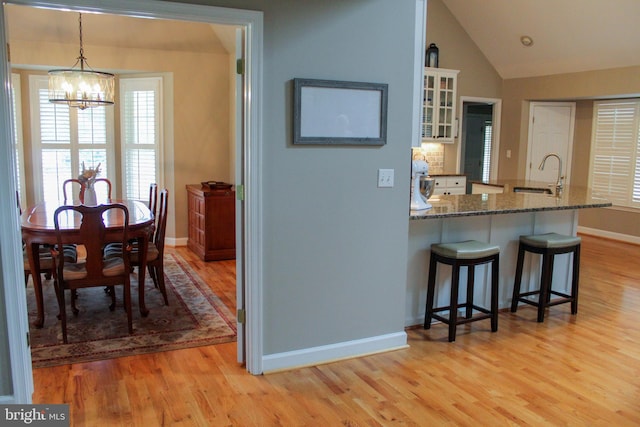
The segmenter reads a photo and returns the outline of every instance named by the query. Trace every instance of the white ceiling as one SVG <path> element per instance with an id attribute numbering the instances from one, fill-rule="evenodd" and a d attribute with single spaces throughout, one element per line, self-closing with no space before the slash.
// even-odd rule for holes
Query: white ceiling
<path id="1" fill-rule="evenodd" d="M 442 0 L 447 7 L 501 76 L 504 79 L 555 74 L 640 65 L 640 0 Z M 535 43 L 526 49 L 519 40 L 522 35 L 529 35 Z"/>

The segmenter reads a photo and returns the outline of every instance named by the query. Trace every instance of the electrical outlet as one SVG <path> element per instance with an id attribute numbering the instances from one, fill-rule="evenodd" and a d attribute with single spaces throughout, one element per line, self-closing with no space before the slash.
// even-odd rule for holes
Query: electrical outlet
<path id="1" fill-rule="evenodd" d="M 394 185 L 394 169 L 379 169 L 378 172 L 378 187 L 393 187 Z"/>

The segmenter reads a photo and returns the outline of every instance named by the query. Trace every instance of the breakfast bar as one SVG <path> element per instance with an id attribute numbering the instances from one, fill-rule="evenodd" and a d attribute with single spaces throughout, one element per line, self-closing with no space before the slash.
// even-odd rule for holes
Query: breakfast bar
<path id="1" fill-rule="evenodd" d="M 523 235 L 553 232 L 574 236 L 577 232 L 579 209 L 608 207 L 612 204 L 585 187 L 566 186 L 559 196 L 538 190 L 547 188 L 547 184 L 517 181 L 500 182 L 504 189 L 504 193 L 452 195 L 440 195 L 429 198 L 432 209 L 410 212 L 405 326 L 421 324 L 424 320 L 430 250 L 431 243 L 438 243 L 475 240 L 500 246 L 499 293 L 498 303 L 500 309 L 510 307 L 516 266 L 519 236 Z M 522 289 L 534 289 L 538 286 L 540 271 L 537 256 L 528 258 L 523 267 Z M 553 276 L 554 285 L 561 289 L 564 283 L 568 289 L 570 283 L 570 255 L 559 255 L 556 261 Z M 480 303 L 489 304 L 488 270 L 486 266 L 478 266 L 474 298 Z M 436 293 L 436 304 L 442 305 L 446 304 L 450 289 L 449 274 L 438 271 Z M 463 287 L 466 281 L 463 274 L 460 279 Z"/>

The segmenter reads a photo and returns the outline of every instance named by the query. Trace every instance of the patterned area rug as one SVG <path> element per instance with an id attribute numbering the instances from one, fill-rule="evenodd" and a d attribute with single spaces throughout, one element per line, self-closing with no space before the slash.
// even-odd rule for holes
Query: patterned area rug
<path id="1" fill-rule="evenodd" d="M 183 258 L 176 254 L 165 254 L 165 281 L 170 305 L 165 306 L 161 293 L 146 273 L 145 302 L 150 312 L 147 317 L 141 317 L 138 307 L 137 268 L 131 276 L 133 323 L 133 335 L 128 334 L 126 315 L 122 305 L 122 288 L 117 286 L 117 305 L 114 311 L 109 310 L 110 298 L 102 288 L 89 288 L 79 290 L 76 304 L 81 313 L 74 317 L 69 305 L 67 309 L 67 320 L 68 344 L 63 344 L 60 323 L 57 318 L 58 309 L 52 280 L 43 280 L 45 323 L 42 329 L 31 328 L 31 350 L 33 367 L 37 368 L 92 361 L 235 341 L 236 337 L 235 319 L 231 312 L 224 304 L 197 275 Z M 33 287 L 30 280 L 27 290 L 27 295 L 30 323 L 36 318 L 36 308 Z"/>

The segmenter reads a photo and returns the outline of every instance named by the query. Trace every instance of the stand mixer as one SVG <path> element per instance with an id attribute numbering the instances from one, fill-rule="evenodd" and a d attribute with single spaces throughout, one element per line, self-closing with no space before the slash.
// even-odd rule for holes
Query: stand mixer
<path id="1" fill-rule="evenodd" d="M 432 205 L 427 202 L 421 193 L 421 177 L 428 175 L 428 163 L 424 160 L 415 159 L 417 160 L 412 160 L 411 181 L 411 199 L 410 210 L 426 210 L 432 208 Z"/>

